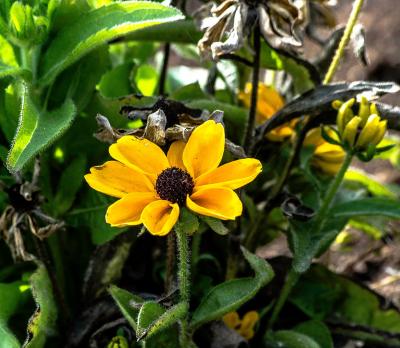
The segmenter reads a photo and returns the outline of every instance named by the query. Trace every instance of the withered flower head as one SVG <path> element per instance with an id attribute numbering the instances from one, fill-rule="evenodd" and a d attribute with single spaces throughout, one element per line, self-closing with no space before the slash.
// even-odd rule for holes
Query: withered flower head
<path id="1" fill-rule="evenodd" d="M 259 23 L 261 33 L 266 41 L 274 48 L 279 49 L 294 50 L 302 46 L 302 33 L 306 27 L 308 16 L 308 1 L 317 1 L 315 0 L 225 0 L 220 5 L 210 4 L 203 6 L 200 10 L 196 12 L 195 17 L 200 21 L 200 27 L 204 32 L 203 38 L 199 41 L 198 46 L 201 54 L 206 57 L 210 56 L 215 59 L 224 54 L 227 54 L 235 51 L 243 46 L 244 40 L 250 33 L 255 23 Z"/>

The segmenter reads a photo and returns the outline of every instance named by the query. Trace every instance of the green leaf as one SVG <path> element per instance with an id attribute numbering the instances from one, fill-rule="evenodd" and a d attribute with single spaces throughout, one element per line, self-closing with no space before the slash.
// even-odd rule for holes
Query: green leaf
<path id="1" fill-rule="evenodd" d="M 389 309 L 382 308 L 381 302 L 381 298 L 363 285 L 359 285 L 346 277 L 338 275 L 328 270 L 320 265 L 314 265 L 306 274 L 302 276 L 288 299 L 310 317 L 317 320 L 334 320 L 344 324 L 359 325 L 370 328 L 371 333 L 375 329 L 393 333 L 400 333 L 400 312 L 393 307 Z"/>
<path id="2" fill-rule="evenodd" d="M 392 198 L 396 198 L 396 195 L 388 188 L 384 185 L 375 180 L 367 174 L 361 171 L 357 170 L 348 170 L 345 175 L 345 180 L 347 181 L 356 182 L 361 184 L 366 187 L 371 194 L 375 196 L 382 196 Z"/>
<path id="3" fill-rule="evenodd" d="M 187 314 L 188 310 L 188 304 L 183 302 L 178 303 L 167 310 L 157 303 L 155 302 L 146 302 L 141 308 L 138 317 L 137 324 L 137 328 L 136 335 L 138 340 L 145 338 L 149 338 L 155 334 L 169 327 L 181 319 Z"/>
<path id="4" fill-rule="evenodd" d="M 215 218 L 203 216 L 202 219 L 213 231 L 220 235 L 226 235 L 229 233 L 229 229 L 223 224 L 221 220 Z"/>
<path id="5" fill-rule="evenodd" d="M 201 88 L 198 82 L 190 84 L 189 84 L 178 89 L 172 93 L 170 98 L 173 100 L 182 101 L 182 102 L 189 101 L 189 102 L 198 99 L 205 99 L 208 97 L 204 91 Z"/>
<path id="6" fill-rule="evenodd" d="M 116 67 L 104 74 L 99 84 L 99 90 L 102 96 L 109 98 L 115 98 L 128 95 L 133 93 L 132 87 L 130 83 L 130 75 L 133 68 L 133 63 L 127 62 Z"/>
<path id="7" fill-rule="evenodd" d="M 292 266 L 296 272 L 301 273 L 305 272 L 309 268 L 314 257 L 326 250 L 339 233 L 346 225 L 347 219 L 342 217 L 339 217 L 335 219 L 329 219 L 324 225 L 321 231 L 316 231 L 312 220 L 307 222 L 291 221 L 289 233 L 289 245 L 294 255 Z"/>
<path id="8" fill-rule="evenodd" d="M 125 38 L 125 40 L 144 41 L 169 42 L 185 43 L 189 43 L 196 44 L 202 38 L 202 33 L 198 29 L 193 20 L 189 19 L 187 20 L 180 20 L 173 23 L 165 23 L 155 26 L 148 27 L 141 29 L 129 34 Z"/>
<path id="9" fill-rule="evenodd" d="M 181 208 L 180 212 L 179 223 L 183 225 L 182 227 L 188 235 L 191 235 L 199 230 L 199 221 L 196 215 L 195 216 L 192 212 L 185 208 Z"/>
<path id="10" fill-rule="evenodd" d="M 24 291 L 29 289 L 26 283 L 20 281 L 12 283 L 0 283 L 0 348 L 18 348 L 22 346 L 9 328 L 7 324 L 11 316 L 15 314 L 19 309 L 25 305 L 29 297 L 29 291 Z"/>
<path id="11" fill-rule="evenodd" d="M 249 263 L 255 273 L 255 278 L 241 278 L 228 281 L 220 284 L 211 289 L 203 298 L 194 313 L 190 325 L 192 328 L 196 328 L 207 322 L 221 318 L 225 314 L 237 309 L 246 302 L 253 298 L 259 290 L 267 284 L 274 276 L 273 270 L 267 262 L 259 257 L 242 248 L 243 255 Z"/>
<path id="12" fill-rule="evenodd" d="M 52 204 L 55 216 L 61 216 L 70 209 L 74 201 L 76 195 L 78 191 L 82 184 L 84 175 L 86 170 L 86 158 L 82 155 L 78 155 L 66 169 L 62 173 L 60 180 L 58 184 L 58 189 L 53 202 L 50 204 Z"/>
<path id="13" fill-rule="evenodd" d="M 134 83 L 142 95 L 147 96 L 152 96 L 156 89 L 158 82 L 158 73 L 155 68 L 147 64 L 139 66 L 135 71 L 134 78 Z"/>
<path id="14" fill-rule="evenodd" d="M 41 85 L 47 85 L 64 69 L 98 46 L 119 37 L 143 28 L 167 22 L 176 21 L 183 18 L 182 14 L 176 9 L 160 4 L 142 1 L 128 1 L 121 3 L 113 3 L 91 11 L 84 14 L 71 24 L 62 29 L 50 44 L 43 57 L 40 81 Z"/>
<path id="15" fill-rule="evenodd" d="M 18 67 L 5 65 L 0 63 L 0 79 L 7 77 L 16 77 L 21 75 L 27 72 L 27 71 Z"/>
<path id="16" fill-rule="evenodd" d="M 400 204 L 399 200 L 393 200 L 385 198 L 364 198 L 358 200 L 350 201 L 334 206 L 331 210 L 330 214 L 335 218 L 350 218 L 358 216 L 384 216 L 395 219 L 400 219 Z"/>
<path id="17" fill-rule="evenodd" d="M 133 294 L 114 285 L 111 285 L 108 290 L 114 300 L 117 304 L 120 310 L 125 318 L 136 332 L 137 330 L 137 324 L 136 319 L 139 312 L 139 308 L 136 308 L 136 303 L 139 307 L 143 302 L 143 299 Z"/>
<path id="18" fill-rule="evenodd" d="M 37 305 L 37 309 L 30 319 L 28 325 L 29 339 L 24 343 L 24 348 L 43 348 L 48 338 L 56 334 L 57 324 L 57 307 L 53 295 L 53 289 L 46 269 L 43 264 L 38 264 L 38 268 L 31 277 L 30 280 L 33 296 Z"/>
<path id="19" fill-rule="evenodd" d="M 311 321 L 304 322 L 296 326 L 293 330 L 297 332 L 305 335 L 313 339 L 317 343 L 318 343 L 321 348 L 334 348 L 333 341 L 329 329 L 323 322 L 316 320 L 309 320 Z"/>
<path id="20" fill-rule="evenodd" d="M 281 330 L 268 335 L 267 340 L 267 346 L 283 348 L 328 348 L 326 347 L 322 347 L 311 338 L 303 334 L 294 331 L 286 330 Z"/>
<path id="21" fill-rule="evenodd" d="M 49 145 L 69 127 L 75 115 L 76 109 L 72 101 L 68 99 L 59 109 L 48 112 L 40 112 L 31 99 L 27 86 L 23 85 L 21 88 L 21 107 L 19 124 L 15 138 L 7 159 L 7 166 L 10 171 L 16 171 L 22 169 L 24 165 L 32 159 L 39 152 Z"/>

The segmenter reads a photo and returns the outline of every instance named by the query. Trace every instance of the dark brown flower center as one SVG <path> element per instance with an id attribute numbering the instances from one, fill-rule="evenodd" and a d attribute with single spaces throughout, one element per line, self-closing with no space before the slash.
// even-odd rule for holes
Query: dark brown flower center
<path id="1" fill-rule="evenodd" d="M 158 177 L 156 183 L 156 191 L 161 199 L 167 200 L 173 203 L 177 203 L 181 206 L 185 204 L 187 195 L 191 195 L 193 191 L 194 185 L 193 179 L 188 172 L 176 167 L 172 167 L 164 170 Z"/>

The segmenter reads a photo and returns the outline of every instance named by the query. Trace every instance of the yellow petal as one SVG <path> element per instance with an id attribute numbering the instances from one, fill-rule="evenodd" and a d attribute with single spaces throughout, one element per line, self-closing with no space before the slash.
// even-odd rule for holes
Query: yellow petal
<path id="1" fill-rule="evenodd" d="M 129 193 L 114 203 L 107 209 L 106 218 L 106 222 L 114 226 L 122 226 L 137 225 L 142 223 L 141 218 L 141 214 L 145 207 L 150 203 L 156 200 L 155 193 L 143 192 L 137 192 L 133 193 Z"/>
<path id="2" fill-rule="evenodd" d="M 318 158 L 316 158 L 312 160 L 312 164 L 316 167 L 320 169 L 327 174 L 332 175 L 336 174 L 339 170 L 341 167 L 342 163 L 340 162 L 329 162 L 322 160 Z"/>
<path id="3" fill-rule="evenodd" d="M 367 121 L 365 125 L 360 134 L 356 143 L 356 147 L 360 148 L 364 148 L 365 147 L 374 140 L 375 137 L 379 131 L 378 126 L 380 121 L 380 117 L 374 114 L 369 116 Z"/>
<path id="4" fill-rule="evenodd" d="M 239 332 L 244 338 L 248 340 L 252 338 L 254 335 L 254 327 L 259 319 L 259 314 L 255 311 L 250 311 L 245 314 L 242 320 L 242 324 L 240 329 Z"/>
<path id="5" fill-rule="evenodd" d="M 208 187 L 225 187 L 233 189 L 236 189 L 245 185 L 253 181 L 262 170 L 262 166 L 259 160 L 251 158 L 246 158 L 227 163 L 210 172 L 199 177 L 195 182 L 195 190 L 202 189 L 205 184 Z"/>
<path id="6" fill-rule="evenodd" d="M 183 162 L 183 152 L 186 145 L 186 143 L 182 141 L 176 141 L 171 144 L 171 145 L 168 151 L 167 156 L 169 163 L 171 167 L 177 167 L 181 169 L 186 170 L 184 165 Z"/>
<path id="7" fill-rule="evenodd" d="M 116 161 L 108 161 L 102 165 L 93 167 L 90 170 L 90 174 L 85 175 L 85 179 L 89 185 L 89 186 L 98 191 L 118 198 L 122 197 L 128 193 L 133 192 L 151 192 L 155 190 L 152 184 L 146 176 L 133 170 L 121 163 Z"/>
<path id="8" fill-rule="evenodd" d="M 170 165 L 163 151 L 155 144 L 146 139 L 140 139 L 133 136 L 124 136 L 117 141 L 117 143 L 111 145 L 109 149 L 110 155 L 115 159 L 121 162 L 127 166 L 150 177 L 154 181 L 159 174 Z"/>
<path id="9" fill-rule="evenodd" d="M 188 208 L 197 213 L 203 215 L 217 218 L 223 220 L 233 220 L 242 214 L 242 204 L 238 196 L 233 190 L 226 188 L 205 188 L 197 191 L 190 196 L 187 197 L 186 203 Z"/>
<path id="10" fill-rule="evenodd" d="M 308 132 L 305 139 L 303 143 L 304 146 L 315 145 L 317 148 L 320 144 L 321 146 L 325 141 L 322 137 L 320 128 L 314 128 Z M 332 131 L 328 131 L 328 134 L 331 135 Z"/>
<path id="11" fill-rule="evenodd" d="M 266 136 L 269 140 L 274 141 L 282 141 L 289 137 L 293 134 L 293 128 L 289 126 L 282 126 L 278 128 L 277 128 L 266 134 Z"/>
<path id="12" fill-rule="evenodd" d="M 387 128 L 387 120 L 383 120 L 385 121 L 380 121 L 378 125 L 378 130 L 373 139 L 371 142 L 372 144 L 379 145 L 380 141 L 381 142 L 385 135 Z"/>
<path id="13" fill-rule="evenodd" d="M 314 156 L 315 156 L 329 162 L 342 162 L 345 156 L 345 152 L 343 150 L 340 146 L 327 143 L 326 143 L 317 147 L 314 152 Z"/>
<path id="14" fill-rule="evenodd" d="M 191 135 L 183 151 L 183 162 L 190 175 L 195 179 L 201 175 L 211 171 L 218 167 L 223 155 L 225 143 L 225 133 L 224 128 L 221 124 L 211 120 L 209 120 L 196 128 Z"/>
<path id="15" fill-rule="evenodd" d="M 151 234 L 160 236 L 164 236 L 169 233 L 175 224 L 178 219 L 180 210 L 178 204 L 174 203 L 164 200 L 158 200 L 151 203 L 143 210 L 141 218 L 145 227 L 146 227 Z"/>
<path id="16" fill-rule="evenodd" d="M 344 130 L 342 134 L 343 141 L 347 142 L 348 145 L 352 147 L 354 144 L 356 137 L 358 133 L 358 127 L 362 120 L 359 116 L 355 116 L 346 124 Z"/>
<path id="17" fill-rule="evenodd" d="M 226 326 L 232 329 L 234 329 L 238 327 L 241 323 L 239 316 L 237 312 L 230 312 L 226 314 L 225 314 L 222 319 Z"/>

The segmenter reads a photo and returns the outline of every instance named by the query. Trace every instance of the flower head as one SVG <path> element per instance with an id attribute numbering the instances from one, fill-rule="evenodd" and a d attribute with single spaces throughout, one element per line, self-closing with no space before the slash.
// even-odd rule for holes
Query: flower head
<path id="1" fill-rule="evenodd" d="M 243 337 L 249 341 L 254 335 L 254 327 L 259 320 L 259 314 L 255 311 L 248 311 L 241 320 L 237 312 L 230 312 L 226 314 L 223 318 L 225 325 L 232 329 L 236 331 Z"/>
<path id="2" fill-rule="evenodd" d="M 339 170 L 344 160 L 345 154 L 341 146 L 329 143 L 322 138 L 320 128 L 315 128 L 308 132 L 306 137 L 303 143 L 306 147 L 308 145 L 312 145 L 315 147 L 311 163 L 313 166 L 319 169 L 323 172 L 327 174 L 332 175 L 336 174 Z M 334 138 L 334 134 L 331 130 L 328 134 Z"/>
<path id="3" fill-rule="evenodd" d="M 284 106 L 285 102 L 281 95 L 273 88 L 268 86 L 263 83 L 259 83 L 258 87 L 257 110 L 257 122 L 260 124 L 268 120 L 280 109 Z M 293 134 L 293 127 L 296 121 L 286 124 L 276 128 L 267 134 L 267 138 L 272 141 L 282 141 Z M 238 97 L 246 107 L 250 108 L 251 101 L 252 83 L 247 83 L 244 91 L 239 92 Z"/>
<path id="4" fill-rule="evenodd" d="M 106 221 L 113 226 L 126 226 L 143 224 L 151 234 L 162 236 L 169 233 L 177 221 L 181 207 L 185 206 L 196 213 L 224 220 L 233 220 L 242 213 L 242 203 L 234 190 L 243 186 L 254 180 L 262 169 L 261 163 L 255 159 L 249 158 L 237 160 L 220 166 L 225 146 L 225 133 L 223 125 L 210 120 L 195 128 L 186 144 L 182 140 L 172 143 L 166 156 L 160 147 L 146 139 L 129 136 L 123 137 L 109 147 L 109 151 L 114 160 L 92 168 L 85 178 L 89 185 L 98 191 L 120 199 L 109 207 L 106 214 Z"/>

